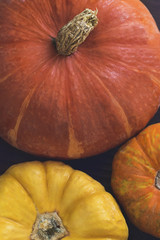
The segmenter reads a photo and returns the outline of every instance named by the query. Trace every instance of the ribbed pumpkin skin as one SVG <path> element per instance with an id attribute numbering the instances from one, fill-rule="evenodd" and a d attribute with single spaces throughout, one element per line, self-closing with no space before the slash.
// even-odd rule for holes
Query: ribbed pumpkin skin
<path id="1" fill-rule="evenodd" d="M 157 173 L 160 169 L 160 124 L 158 123 L 148 127 L 144 130 L 135 138 L 131 139 L 128 143 L 121 147 L 114 157 L 111 182 L 113 191 L 114 191 L 115 195 L 124 208 L 126 213 L 130 219 L 139 229 L 156 237 L 160 238 L 160 191 L 155 185 L 155 178 Z"/>
<path id="2" fill-rule="evenodd" d="M 95 155 L 114 147 L 132 136 L 145 126 L 158 109 L 160 94 L 160 40 L 158 28 L 149 12 L 139 0 L 80 0 L 23 0 L 0 0 L 0 7 L 0 137 L 19 149 L 38 155 L 63 158 L 78 158 Z M 85 8 L 98 9 L 98 15 L 99 23 L 86 40 L 75 53 L 67 57 L 59 56 L 56 51 L 51 37 L 55 37 L 60 28 Z"/>
<path id="3" fill-rule="evenodd" d="M 63 240 L 128 240 L 128 227 L 119 207 L 111 194 L 107 193 L 102 185 L 83 172 L 75 170 L 68 166 L 60 162 L 47 161 L 43 163 L 36 161 L 14 165 L 7 170 L 4 174 L 0 176 L 0 240 L 31 240 L 30 236 L 36 219 L 39 214 L 57 212 L 69 234 Z"/>

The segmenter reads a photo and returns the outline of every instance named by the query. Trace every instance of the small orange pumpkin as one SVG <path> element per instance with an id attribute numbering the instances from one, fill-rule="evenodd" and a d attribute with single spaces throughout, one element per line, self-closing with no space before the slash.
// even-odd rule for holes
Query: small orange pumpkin
<path id="1" fill-rule="evenodd" d="M 127 143 L 119 149 L 114 158 L 112 172 L 112 177 L 111 182 L 113 190 L 117 198 L 124 208 L 131 221 L 141 230 L 154 236 L 160 238 L 160 122 L 149 126 L 144 130 L 136 137 L 132 139 Z"/>
<path id="2" fill-rule="evenodd" d="M 15 147 L 33 154 L 45 156 L 65 158 L 78 158 L 95 155 L 114 147 L 132 136 L 144 127 L 157 111 L 159 105 L 160 91 L 160 42 L 159 31 L 152 16 L 144 5 L 138 0 L 89 0 L 7 0 L 0 0 L 0 136 Z M 84 15 L 79 18 L 79 23 L 74 19 L 73 24 L 65 25 L 84 10 Z M 93 31 L 88 35 L 88 28 Z M 84 37 L 88 36 L 82 44 Z"/>

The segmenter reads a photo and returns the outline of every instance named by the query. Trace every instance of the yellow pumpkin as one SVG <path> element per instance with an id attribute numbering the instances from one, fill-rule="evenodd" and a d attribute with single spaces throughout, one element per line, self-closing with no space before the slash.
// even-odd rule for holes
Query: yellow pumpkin
<path id="1" fill-rule="evenodd" d="M 75 170 L 61 162 L 48 161 L 43 163 L 38 161 L 34 161 L 17 164 L 10 167 L 4 174 L 0 176 L 0 240 L 56 240 L 60 239 L 71 240 L 126 240 L 128 237 L 128 228 L 124 218 L 116 202 L 111 194 L 107 193 L 101 184 L 83 172 Z"/>

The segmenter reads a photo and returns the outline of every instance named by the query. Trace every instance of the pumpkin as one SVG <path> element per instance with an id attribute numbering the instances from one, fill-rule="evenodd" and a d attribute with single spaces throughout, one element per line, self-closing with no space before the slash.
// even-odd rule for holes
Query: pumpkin
<path id="1" fill-rule="evenodd" d="M 41 156 L 68 159 L 82 158 L 95 155 L 108 150 L 122 143 L 142 129 L 158 110 L 160 94 L 160 38 L 159 31 L 153 18 L 145 6 L 138 0 L 58 0 L 0 0 L 0 7 L 0 130 L 0 137 L 17 148 L 27 152 Z"/>
<path id="2" fill-rule="evenodd" d="M 160 122 L 149 126 L 145 129 L 136 137 L 135 137 L 122 146 L 116 154 L 113 161 L 112 176 L 111 180 L 112 188 L 117 198 L 124 208 L 126 213 L 130 219 L 139 229 L 156 237 L 160 238 Z"/>
<path id="3" fill-rule="evenodd" d="M 124 218 L 116 202 L 111 194 L 107 193 L 101 184 L 83 172 L 75 170 L 61 162 L 47 161 L 43 163 L 38 161 L 21 163 L 11 166 L 4 174 L 0 176 L 0 239 L 7 240 L 57 240 L 61 239 L 70 240 L 126 240 L 128 237 L 128 228 Z"/>

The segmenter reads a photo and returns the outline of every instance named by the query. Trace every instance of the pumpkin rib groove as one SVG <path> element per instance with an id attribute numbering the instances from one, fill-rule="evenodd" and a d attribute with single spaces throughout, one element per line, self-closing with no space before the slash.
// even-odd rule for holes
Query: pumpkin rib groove
<path id="1" fill-rule="evenodd" d="M 70 86 L 70 82 L 68 78 L 67 77 L 65 82 L 66 96 L 66 110 L 68 122 L 68 135 L 69 133 L 68 139 L 68 143 L 67 156 L 73 158 L 74 155 L 80 157 L 81 157 L 81 153 L 83 153 L 83 150 L 81 144 L 77 139 L 75 135 L 75 133 L 72 119 L 71 112 L 72 107 L 70 106 L 70 102 L 72 102 L 71 98 L 73 97 L 71 91 Z M 73 72 L 72 73 L 73 68 L 72 64 L 70 64 L 68 63 L 66 58 L 65 62 L 66 68 L 66 75 L 72 76 Z M 72 69 L 72 70 L 70 69 L 71 67 Z"/>
<path id="2" fill-rule="evenodd" d="M 21 183 L 22 182 L 18 182 L 20 181 L 8 171 L 9 169 L 6 171 L 6 173 L 7 175 L 12 177 L 12 179 L 14 179 L 18 184 L 22 190 L 28 198 L 32 204 L 33 209 L 34 207 L 35 212 L 37 211 L 36 208 L 36 207 L 32 199 L 32 198 L 28 192 Z M 28 223 L 21 224 L 23 223 L 23 222 L 13 219 L 15 218 L 10 217 L 6 217 L 0 216 L 0 218 L 4 219 L 8 219 L 12 221 L 13 222 L 15 222 L 20 225 L 25 227 L 25 229 L 28 225 Z"/>
<path id="3" fill-rule="evenodd" d="M 31 194 L 29 192 L 25 187 L 16 177 L 17 176 L 12 175 L 12 172 L 11 174 L 8 170 L 7 173 L 11 176 L 19 183 L 26 193 L 31 200 L 35 208 L 37 215 L 39 213 L 38 209 L 33 199 L 32 198 Z"/>
<path id="4" fill-rule="evenodd" d="M 48 35 L 48 31 L 47 33 L 44 29 L 44 26 L 42 29 L 42 24 L 38 22 L 38 21 L 35 17 L 34 18 L 32 14 L 32 17 L 33 17 L 35 21 L 34 22 L 32 18 L 30 21 L 30 17 L 29 19 L 28 17 L 23 15 L 20 11 L 14 10 L 10 7 L 7 7 L 6 4 L 1 3 L 0 2 L 0 6 L 2 4 L 3 7 L 3 4 L 5 8 L 12 14 L 13 14 L 14 17 L 17 16 L 22 20 L 21 23 L 26 22 L 28 22 L 29 20 L 30 26 L 31 27 L 33 25 L 33 21 L 35 26 L 36 24 L 37 29 L 41 29 L 42 33 L 44 30 L 44 33 L 47 37 Z M 22 27 L 21 31 L 25 31 L 26 29 L 27 28 L 23 29 Z M 30 28 L 29 30 L 30 33 Z M 37 33 L 36 31 L 35 33 Z M 29 4 L 28 5 L 29 7 Z M 14 27 L 15 29 L 15 26 Z"/>
<path id="5" fill-rule="evenodd" d="M 17 14 L 18 16 L 22 17 L 23 20 L 29 20 L 27 19 L 22 15 L 20 11 L 17 11 L 10 7 L 5 4 L 6 3 L 0 2 L 0 6 L 4 8 L 8 11 L 11 11 L 9 12 L 13 13 L 13 15 Z M 17 3 L 18 3 L 18 2 L 17 1 Z M 1 9 L 2 9 L 2 8 L 1 7 Z"/>
<path id="6" fill-rule="evenodd" d="M 72 176 L 75 175 L 75 172 L 79 172 L 79 170 L 76 170 L 72 171 L 63 189 L 63 191 L 61 197 L 61 202 L 62 200 L 64 195 L 67 190 L 67 185 L 68 187 L 69 183 L 73 181 Z M 74 209 L 73 208 L 73 210 L 74 210 Z"/>
<path id="7" fill-rule="evenodd" d="M 14 146 L 17 146 L 17 139 L 18 135 L 19 127 L 23 118 L 28 107 L 32 97 L 35 91 L 37 86 L 36 86 L 32 89 L 31 89 L 29 93 L 22 103 L 19 114 L 17 118 L 16 123 L 13 129 L 10 129 L 8 132 L 8 136 Z"/>
<path id="8" fill-rule="evenodd" d="M 22 223 L 17 221 L 13 219 L 8 217 L 4 217 L 0 216 L 0 219 L 4 220 L 2 219 L 6 220 L 4 219 L 11 221 L 9 222 L 13 222 L 13 223 L 26 228 L 28 227 L 22 224 Z"/>
<path id="9" fill-rule="evenodd" d="M 67 152 L 67 156 L 71 158 L 76 157 L 76 158 L 80 158 L 82 156 L 80 155 L 84 153 L 84 148 L 83 150 L 82 143 L 79 141 L 78 141 L 75 135 L 75 131 L 74 130 L 72 121 L 71 116 L 69 113 L 69 120 L 68 124 L 69 132 L 69 143 Z"/>
<path id="10" fill-rule="evenodd" d="M 95 73 L 94 75 L 93 69 L 91 72 L 92 66 L 91 68 L 88 60 L 87 66 L 82 60 L 81 63 L 85 64 L 84 65 L 84 68 L 83 68 L 83 64 L 80 69 L 79 61 L 81 61 L 80 60 L 76 58 L 77 62 L 77 65 L 76 66 L 78 70 L 77 73 L 78 71 L 80 77 L 82 73 L 83 74 L 81 69 L 83 69 L 87 68 L 86 69 L 87 74 L 88 73 L 90 73 L 94 76 L 93 77 L 99 78 Z M 93 119 L 92 122 L 93 125 L 94 123 L 93 127 L 96 128 L 97 126 L 97 121 L 101 121 L 101 118 L 96 118 L 98 119 Z M 92 105 L 88 105 L 91 106 L 88 110 L 88 111 L 92 117 L 92 112 L 94 112 L 94 109 L 92 109 Z M 88 99 L 88 94 L 87 94 L 83 97 L 85 97 L 85 101 L 87 102 L 91 99 Z M 94 90 L 96 95 L 95 86 L 93 87 L 91 86 L 92 89 L 90 91 L 92 90 L 93 92 Z M 109 93 L 106 90 L 104 84 L 103 87 L 105 91 L 105 92 Z M 104 126 L 104 124 L 99 124 L 100 126 Z M 87 84 L 89 83 L 85 83 L 84 81 L 84 85 Z M 82 123 L 82 127 L 83 129 L 83 125 Z M 89 90 L 90 85 L 88 88 Z M 101 85 L 101 80 L 100 83 Z M 87 86 L 86 87 L 87 89 Z"/>
<path id="11" fill-rule="evenodd" d="M 29 17 L 28 19 L 27 16 L 23 15 L 21 11 L 13 9 L 12 7 L 8 6 L 4 3 L 0 3 L 0 6 L 1 4 L 3 8 L 4 7 L 8 12 L 9 13 L 13 14 L 11 15 L 15 17 L 15 16 L 20 17 L 20 19 L 23 21 L 20 23 L 31 21 Z M 18 7 L 18 4 L 20 3 L 16 2 L 17 6 L 15 7 Z M 20 7 L 21 9 L 21 4 L 19 5 Z M 31 10 L 30 14 L 32 12 Z M 32 24 L 34 23 L 32 22 L 31 22 Z M 30 6 L 29 4 L 28 7 Z M 23 10 L 23 7 L 22 8 Z M 33 15 L 32 16 L 33 18 Z"/>
<path id="12" fill-rule="evenodd" d="M 5 3 L 0 3 L 0 7 L 1 5 L 5 7 L 4 8 L 12 14 L 14 15 L 12 16 L 16 16 L 21 17 L 19 18 L 23 21 L 21 22 L 25 21 L 23 22 L 29 21 L 29 18 L 27 18 L 23 15 L 22 15 L 20 11 L 17 11 L 12 8 L 8 6 L 7 7 Z M 32 22 L 31 22 L 32 24 L 34 23 Z"/>
<path id="13" fill-rule="evenodd" d="M 22 238 L 26 240 L 29 240 L 30 232 L 31 232 L 31 228 L 27 228 L 27 226 L 25 226 L 18 222 L 11 220 L 13 219 L 7 218 L 1 218 L 0 216 L 0 224 L 2 228 L 1 230 L 0 228 L 0 236 L 4 236 L 3 240 L 5 239 L 6 240 L 12 239 L 13 240 L 22 240 Z M 8 235 L 10 236 L 5 236 Z"/>
<path id="14" fill-rule="evenodd" d="M 137 142 L 137 143 L 141 150 L 144 154 L 145 156 L 149 161 L 150 163 L 150 157 L 147 153 L 142 145 L 142 143 L 141 145 L 138 139 L 138 136 L 136 136 L 135 138 Z M 152 164 L 152 167 L 149 167 L 155 171 L 155 169 Z M 157 161 L 156 165 L 158 163 Z M 147 167 L 146 165 L 145 167 Z"/>
<path id="15" fill-rule="evenodd" d="M 67 93 L 68 91 L 67 98 L 67 109 L 68 121 L 69 137 L 70 139 L 68 149 L 68 157 L 69 155 L 73 158 L 74 157 L 81 157 L 83 154 L 85 148 L 86 140 L 82 146 L 82 142 L 78 140 L 77 132 L 75 130 L 75 124 L 72 117 L 73 102 L 80 101 L 78 100 L 77 99 L 78 94 L 79 95 L 83 96 L 82 100 L 80 103 L 81 105 L 83 101 L 84 102 L 84 106 L 86 105 L 85 103 L 85 99 L 87 102 L 87 98 L 88 94 L 84 94 L 83 89 L 85 85 L 84 81 L 82 85 L 80 83 L 84 80 L 82 79 L 81 78 L 81 71 L 78 65 L 80 64 L 78 63 L 80 62 L 76 61 L 76 53 L 75 56 L 73 56 L 75 59 L 74 65 L 73 63 L 72 65 L 70 61 L 67 62 L 67 67 L 68 75 L 71 76 L 69 80 L 68 78 L 67 89 Z M 84 131 L 85 123 L 83 122 L 83 118 L 81 117 L 81 113 L 79 110 L 79 108 L 76 108 L 76 112 L 79 120 L 79 124 L 81 127 L 81 133 L 85 139 L 85 129 Z M 73 78 L 75 74 L 77 75 L 77 79 L 76 82 L 75 82 Z M 74 90 L 71 85 L 73 80 L 74 81 L 73 83 L 74 85 Z M 72 91 L 75 90 L 75 92 Z M 75 94 L 76 96 L 76 97 L 74 96 Z M 77 71 L 78 68 L 78 73 Z M 78 85 L 78 90 L 77 88 Z M 76 66 L 76 70 L 75 68 Z"/>
<path id="16" fill-rule="evenodd" d="M 67 77 L 65 81 L 66 97 L 66 110 L 68 122 L 68 135 L 69 133 L 68 141 L 69 139 L 68 143 L 67 156 L 73 158 L 80 158 L 84 151 L 83 146 L 82 148 L 82 144 L 76 137 L 76 135 L 73 122 L 72 120 L 72 116 L 71 112 L 72 107 L 70 104 L 72 101 L 72 97 L 74 97 L 71 91 L 70 82 L 68 78 Z M 69 61 L 68 63 L 66 59 L 65 63 L 66 67 L 66 75 L 72 76 L 74 69 L 73 71 L 73 66 Z"/>
<path id="17" fill-rule="evenodd" d="M 117 109 L 121 110 L 116 112 L 121 112 L 123 117 L 124 128 L 126 133 L 128 137 L 128 139 L 131 134 L 132 128 L 129 123 L 127 116 L 125 112 L 120 104 L 120 102 L 118 102 L 114 96 L 108 88 L 103 82 L 99 76 L 95 73 L 94 72 L 93 70 L 92 73 L 96 78 L 99 82 L 105 91 L 112 100 L 111 102 L 115 104 L 113 105 L 117 107 L 115 108 L 119 108 Z M 89 68 L 89 63 L 86 67 L 88 68 L 88 71 L 93 68 Z"/>
<path id="18" fill-rule="evenodd" d="M 152 192 L 152 190 L 154 187 L 155 186 L 147 186 L 149 187 L 144 188 L 142 192 L 142 188 L 138 187 L 136 188 L 135 191 L 132 192 L 135 193 L 135 197 L 137 192 L 139 196 L 139 198 L 138 202 L 142 202 L 142 206 L 143 205 L 143 201 L 147 199 L 148 197 L 150 200 L 150 194 L 149 190 L 150 188 Z M 137 202 L 136 196 L 135 198 L 131 199 L 133 200 L 129 202 L 129 205 L 131 205 Z M 130 199 L 125 196 L 126 206 L 128 203 L 128 201 L 126 200 Z M 123 198 L 123 195 L 119 196 L 122 198 Z M 127 207 L 130 209 L 130 206 Z M 136 185 L 138 186 L 138 184 Z M 145 192 L 144 190 L 145 189 Z"/>
<path id="19" fill-rule="evenodd" d="M 137 163 L 136 168 L 142 168 L 148 171 L 148 172 L 151 176 L 155 170 L 154 168 L 150 166 L 146 166 L 146 164 L 141 162 L 142 161 L 136 161 L 135 159 L 136 165 Z M 137 141 L 136 139 L 137 146 L 139 146 L 140 150 L 145 156 L 145 158 L 146 156 L 148 160 L 149 158 L 145 153 Z M 144 178 L 142 177 L 150 178 L 150 176 L 137 175 L 137 172 L 136 175 L 133 174 L 135 173 L 132 174 L 131 172 L 131 176 L 137 176 L 140 178 L 140 177 Z M 152 174 L 150 171 L 147 170 L 152 170 Z M 142 173 L 145 174 L 145 173 L 146 172 Z M 123 156 L 122 153 L 121 155 Z"/>
<path id="20" fill-rule="evenodd" d="M 148 171 L 148 174 L 151 175 L 153 174 L 154 168 L 150 167 L 151 166 L 146 166 L 145 163 L 137 162 L 136 161 L 137 167 L 136 168 L 140 167 L 138 168 L 142 169 L 142 168 L 146 170 L 144 171 Z M 143 177 L 145 176 L 141 175 L 137 175 L 139 178 L 140 176 Z M 137 176 L 133 174 L 132 174 L 130 175 L 133 176 Z M 145 173 L 146 172 L 142 173 L 145 174 Z M 149 177 L 150 176 L 146 177 L 149 178 Z"/>
<path id="21" fill-rule="evenodd" d="M 134 180 L 135 178 L 139 180 L 135 182 L 137 183 L 137 182 L 140 183 L 142 179 L 143 180 L 145 181 L 148 180 L 152 179 L 150 178 L 152 177 L 140 175 L 136 174 L 132 173 L 134 174 L 131 173 L 129 177 L 128 176 L 127 174 L 122 174 L 121 177 L 124 177 L 125 180 L 132 183 L 133 182 L 132 179 Z M 144 187 L 143 190 L 143 192 L 145 188 L 146 190 L 145 194 L 144 192 L 143 194 L 141 186 L 139 188 L 138 187 L 138 184 L 136 184 L 134 185 L 133 183 L 132 187 L 132 191 L 135 192 L 135 197 L 137 192 L 137 187 L 140 192 L 142 195 L 142 197 L 146 195 L 148 193 L 148 189 L 151 188 L 151 190 L 154 186 L 153 185 L 155 184 L 151 185 L 150 186 L 150 181 L 147 182 L 149 182 L 149 186 Z M 120 192 L 118 196 L 118 198 L 123 198 L 123 195 L 127 194 L 126 193 L 126 192 L 124 193 Z M 116 182 L 121 180 L 121 178 L 120 177 L 116 177 Z M 114 190 L 116 194 L 117 191 L 118 193 L 119 189 L 118 190 L 118 192 L 116 189 Z M 112 184 L 113 186 L 113 181 L 114 181 L 112 178 Z M 136 186 L 134 189 L 133 185 L 134 186 Z M 129 184 L 128 184 L 129 186 L 131 185 Z M 126 196 L 125 197 L 126 199 Z"/>
<path id="22" fill-rule="evenodd" d="M 37 24 L 38 29 L 40 27 L 43 32 L 44 30 L 44 32 L 46 36 L 49 36 L 56 37 L 54 36 L 58 31 L 59 30 L 58 23 L 56 22 L 56 18 L 53 16 L 55 16 L 57 12 L 56 10 L 58 9 L 54 9 L 53 3 L 50 1 L 44 1 L 43 4 L 41 0 L 40 4 L 38 1 L 37 4 L 34 0 L 33 5 L 34 6 L 30 6 L 30 2 L 27 6 L 29 12 L 31 11 L 32 12 L 34 8 L 34 12 L 36 9 L 37 17 L 34 16 L 36 14 L 33 14 L 33 16 L 34 20 L 36 21 L 38 25 Z M 50 27 L 52 26 L 49 27 L 50 29 L 50 33 L 49 35 L 48 29 L 48 25 L 52 25 L 54 22 L 54 26 Z M 45 4 L 45 10 L 46 8 L 48 12 L 44 15 L 44 6 Z M 50 22 L 50 17 L 53 20 L 51 21 Z M 38 19 L 40 19 L 39 23 L 38 20 Z M 47 26 L 47 30 L 46 32 L 46 28 Z M 62 6 L 64 5 L 63 3 Z M 42 27 L 43 24 L 43 29 Z M 48 19 L 48 23 L 47 21 Z M 29 10 L 30 8 L 30 11 Z"/>
<path id="23" fill-rule="evenodd" d="M 148 199 L 148 204 L 150 204 L 153 200 L 155 196 L 155 195 L 154 193 L 152 197 L 150 194 L 151 191 L 152 193 L 154 186 L 148 186 L 146 191 L 148 191 L 142 195 L 139 195 L 138 204 L 142 206 L 144 205 L 145 200 L 147 201 Z M 148 214 L 147 215 L 151 217 L 152 213 L 153 215 L 156 209 L 157 201 L 154 201 L 154 206 L 155 207 L 146 209 L 148 210 Z M 133 207 L 130 207 L 135 204 L 136 204 L 137 200 L 138 199 L 133 199 L 131 202 L 129 198 L 130 203 L 127 207 L 129 210 L 127 211 L 131 210 L 129 209 Z M 129 213 L 129 214 L 132 219 L 132 213 Z M 125 201 L 127 200 L 126 198 Z"/>
<path id="24" fill-rule="evenodd" d="M 141 143 L 140 145 L 139 136 L 141 136 L 141 134 L 135 137 L 137 141 L 137 142 L 142 150 L 146 156 L 146 157 L 149 161 L 151 158 L 147 153 L 142 145 Z M 156 166 L 159 166 L 159 163 L 157 158 L 156 157 L 156 161 L 155 163 L 155 158 L 153 159 L 152 160 L 151 164 L 152 162 L 152 167 L 155 171 L 156 169 L 154 168 L 157 168 L 153 166 L 153 162 Z M 146 139 L 149 141 L 149 146 L 152 146 L 151 139 L 149 138 Z M 152 127 L 152 134 L 154 135 L 156 133 L 156 129 L 153 129 Z"/>
<path id="25" fill-rule="evenodd" d="M 40 82 L 39 84 L 38 80 L 34 87 L 30 91 L 23 101 L 21 105 L 20 109 L 15 125 L 13 129 L 8 130 L 8 137 L 11 141 L 13 145 L 13 146 L 18 147 L 17 140 L 18 142 L 18 133 L 20 125 L 22 122 L 26 112 L 27 112 L 27 108 L 28 108 L 32 98 L 37 89 L 38 86 L 40 86 Z M 30 76 L 37 73 L 38 71 L 39 65 L 38 67 L 36 66 L 35 70 L 32 70 L 26 77 L 27 80 L 29 77 Z M 47 59 L 41 63 L 41 66 L 43 66 L 49 61 L 53 61 L 53 59 Z M 42 78 L 41 85 L 45 80 L 45 79 L 43 80 Z M 54 60 L 55 62 L 56 60 L 56 55 Z"/>
<path id="26" fill-rule="evenodd" d="M 61 195 L 61 201 L 62 201 L 64 194 L 67 188 L 68 183 L 71 181 L 71 177 L 74 173 L 74 171 L 72 171 L 68 179 L 67 178 L 67 182 L 66 182 Z"/>
<path id="27" fill-rule="evenodd" d="M 72 204 L 69 208 L 70 215 L 67 216 L 66 219 L 68 221 L 71 215 L 75 210 L 75 209 L 79 207 L 79 204 L 81 204 L 82 200 L 86 200 L 87 199 L 95 196 L 100 194 L 102 192 L 103 194 L 103 190 L 102 189 L 98 191 L 97 189 L 96 192 L 90 193 L 85 196 L 83 196 L 79 198 L 72 203 L 73 205 Z M 74 210 L 73 207 L 73 206 L 75 206 Z"/>
<path id="28" fill-rule="evenodd" d="M 109 97 L 113 100 L 110 102 L 114 103 L 114 106 L 119 109 L 122 114 L 122 115 L 124 118 L 124 122 L 125 130 L 127 134 L 128 138 L 130 136 L 132 129 L 128 121 L 127 115 L 125 113 L 122 107 L 118 101 L 116 99 L 111 92 L 103 82 L 99 76 L 95 73 L 92 70 L 92 73 L 94 76 L 98 81 L 101 85 L 108 96 L 111 96 Z M 89 63 L 88 66 L 85 67 L 89 69 L 87 70 L 90 71 L 90 69 L 93 69 L 89 67 Z M 117 112 L 119 112 L 118 110 Z"/>
<path id="29" fill-rule="evenodd" d="M 82 188 L 87 188 L 89 180 L 92 185 L 92 188 L 86 189 L 88 190 L 84 189 L 84 190 L 86 193 L 86 195 L 76 195 L 76 197 L 72 203 L 69 203 L 72 205 L 67 206 L 67 212 L 68 210 L 71 215 L 72 211 L 74 211 L 73 206 L 77 206 L 79 203 L 80 202 L 84 199 L 84 200 L 94 194 L 98 194 L 97 195 L 102 192 L 104 192 L 104 187 L 101 185 L 96 185 L 96 183 L 98 183 L 95 179 L 94 182 L 88 174 L 89 177 L 88 182 L 87 180 L 85 187 L 83 183 Z M 61 197 L 61 199 L 63 199 L 65 194 L 68 190 L 69 187 L 70 189 L 70 182 L 72 187 L 72 182 L 73 182 L 77 174 L 80 173 L 79 178 L 81 178 L 81 176 L 84 180 L 85 176 L 85 175 L 83 176 L 81 171 L 77 170 L 74 170 L 70 176 L 64 189 L 63 193 Z M 81 181 L 80 182 L 81 184 Z"/>
<path id="30" fill-rule="evenodd" d="M 142 179 L 144 179 L 149 180 L 150 178 L 150 176 L 148 176 L 142 175 L 145 173 L 139 174 L 141 173 L 137 174 L 139 173 L 133 174 L 135 173 L 132 174 L 131 172 L 130 176 L 131 178 L 135 178 L 137 175 L 137 178 Z M 140 164 L 140 166 L 141 166 L 141 165 Z"/>
<path id="31" fill-rule="evenodd" d="M 70 100 L 69 96 L 70 92 L 69 89 L 70 91 L 69 86 L 69 82 L 68 78 L 66 78 L 65 85 L 66 93 L 65 91 L 66 97 L 66 109 L 68 124 L 69 141 L 68 146 L 67 153 L 68 157 L 71 153 L 72 152 L 72 148 L 70 144 L 71 144 L 70 140 L 71 136 L 70 137 L 71 132 L 70 134 L 70 129 L 72 129 L 73 133 L 74 136 L 73 123 L 71 125 L 71 120 L 70 105 Z M 69 68 L 67 64 L 67 60 L 66 62 L 66 75 L 69 75 Z"/>
<path id="32" fill-rule="evenodd" d="M 105 198 L 109 198 L 109 200 L 111 196 L 110 194 L 103 191 L 98 191 L 100 192 L 96 192 L 92 194 L 87 197 L 87 196 L 82 199 L 84 199 L 84 203 L 86 204 L 85 201 L 86 199 L 88 203 L 92 198 L 93 198 L 97 196 L 103 196 Z M 94 236 L 95 239 L 99 239 L 103 238 L 108 239 L 114 239 L 113 236 L 114 238 L 115 236 L 115 240 L 118 235 L 116 235 L 116 231 L 112 231 L 112 234 L 107 233 L 107 238 L 105 238 L 106 234 L 106 233 L 102 232 L 100 237 L 96 236 Z M 80 205 L 81 206 L 83 201 L 80 201 L 75 207 L 73 211 L 71 212 L 70 213 L 70 214 L 66 220 L 68 222 L 73 221 L 71 220 L 72 218 L 72 212 L 75 211 L 76 213 L 76 209 L 80 209 Z M 93 235 L 93 233 L 91 232 L 86 232 L 88 233 L 83 233 L 83 235 L 82 236 L 78 236 L 84 239 L 92 239 Z M 100 207 L 101 205 L 101 208 L 97 210 L 99 211 L 102 207 L 103 210 L 104 208 L 104 206 L 101 201 L 99 205 Z M 105 219 L 106 224 L 107 226 L 107 221 L 110 222 L 110 219 Z M 76 232 L 75 230 L 73 233 L 73 237 L 76 233 Z M 99 199 L 102 201 L 103 201 L 103 199 Z"/>
<path id="33" fill-rule="evenodd" d="M 65 180 L 65 185 L 63 182 L 63 188 L 62 186 L 59 188 L 60 194 L 58 194 L 58 198 L 55 198 L 54 208 L 52 208 L 52 211 L 56 211 L 59 215 L 60 216 L 61 203 L 63 200 L 64 192 L 68 190 L 66 190 L 68 183 L 68 182 L 71 176 L 75 170 L 73 170 L 73 168 L 67 165 L 68 166 L 67 175 L 69 176 L 67 180 L 66 182 Z M 52 182 L 55 180 L 50 180 L 49 176 L 51 173 L 50 174 L 48 170 L 47 170 L 49 166 L 52 168 L 52 165 L 50 165 L 50 161 L 46 161 L 48 162 L 44 162 L 45 167 L 46 171 L 46 175 L 47 185 L 50 185 L 50 189 L 52 184 Z M 63 171 L 65 166 L 63 162 L 56 162 L 55 169 L 56 170 L 58 169 L 59 174 L 61 169 L 62 167 L 62 171 Z M 49 194 L 52 192 L 49 192 L 49 186 L 48 188 L 48 192 Z M 53 164 L 53 168 L 54 170 L 54 166 Z M 65 177 L 65 173 L 63 172 L 64 174 Z M 51 200 L 50 198 L 49 202 Z M 62 176 L 63 178 L 63 173 Z M 60 178 L 60 175 L 59 176 Z"/>
<path id="34" fill-rule="evenodd" d="M 46 164 L 42 164 L 43 168 L 44 168 L 45 176 L 46 189 L 48 198 L 49 200 L 49 188 L 48 184 L 49 184 L 47 173 L 47 165 Z M 37 211 L 38 213 L 38 208 Z"/>
<path id="35" fill-rule="evenodd" d="M 151 79 L 155 84 L 155 86 L 156 84 L 158 88 L 159 87 L 160 89 L 160 83 L 157 79 L 157 78 L 152 75 L 151 74 Z M 160 75 L 160 72 L 158 72 L 156 73 Z"/>
<path id="36" fill-rule="evenodd" d="M 7 80 L 7 79 L 13 75 L 20 70 L 24 68 L 20 67 L 18 68 L 12 72 L 8 74 L 2 78 L 0 78 L 0 84 Z"/>

